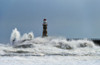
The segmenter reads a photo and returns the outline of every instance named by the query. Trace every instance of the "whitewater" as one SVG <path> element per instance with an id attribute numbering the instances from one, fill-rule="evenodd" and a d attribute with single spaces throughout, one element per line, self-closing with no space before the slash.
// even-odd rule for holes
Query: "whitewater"
<path id="1" fill-rule="evenodd" d="M 94 44 L 91 40 L 86 39 L 72 40 L 74 39 L 70 40 L 65 39 L 67 38 L 61 37 L 56 37 L 52 36 L 44 37 L 45 38 L 41 37 L 34 37 L 34 36 L 33 32 L 26 33 L 21 36 L 19 31 L 18 31 L 16 27 L 12 32 L 11 34 L 10 43 L 6 44 L 1 43 L 0 46 L 0 65 L 90 65 L 88 64 L 93 65 L 100 65 L 100 47 Z"/>

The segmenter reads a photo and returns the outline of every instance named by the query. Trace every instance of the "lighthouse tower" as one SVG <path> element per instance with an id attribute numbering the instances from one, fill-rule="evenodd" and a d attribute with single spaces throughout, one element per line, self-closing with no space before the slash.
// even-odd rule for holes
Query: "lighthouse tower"
<path id="1" fill-rule="evenodd" d="M 48 36 L 47 31 L 47 20 L 45 18 L 43 21 L 43 30 L 42 37 L 47 37 Z"/>

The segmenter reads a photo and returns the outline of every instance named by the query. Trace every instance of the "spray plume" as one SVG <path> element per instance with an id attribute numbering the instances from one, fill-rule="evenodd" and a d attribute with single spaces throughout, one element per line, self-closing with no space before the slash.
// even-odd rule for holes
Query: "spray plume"
<path id="1" fill-rule="evenodd" d="M 12 32 L 11 35 L 10 41 L 12 42 L 20 40 L 20 33 L 17 29 L 16 27 Z"/>

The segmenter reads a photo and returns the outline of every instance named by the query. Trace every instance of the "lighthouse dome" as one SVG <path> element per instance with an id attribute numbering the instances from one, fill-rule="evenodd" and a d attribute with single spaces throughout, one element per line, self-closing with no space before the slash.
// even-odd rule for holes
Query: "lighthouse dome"
<path id="1" fill-rule="evenodd" d="M 47 22 L 46 18 L 45 20 L 44 18 L 43 23 L 46 24 Z"/>

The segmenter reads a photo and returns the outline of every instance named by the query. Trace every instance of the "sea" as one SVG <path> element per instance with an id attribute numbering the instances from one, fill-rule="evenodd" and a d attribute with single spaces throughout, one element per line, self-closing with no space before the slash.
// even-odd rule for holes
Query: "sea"
<path id="1" fill-rule="evenodd" d="M 66 38 L 62 37 L 49 36 L 47 37 L 34 37 L 33 33 L 32 32 L 28 33 L 26 33 L 22 36 L 21 36 L 19 31 L 16 29 L 14 29 L 11 34 L 10 42 L 6 44 L 0 43 L 0 65 L 100 65 L 100 46 L 96 45 L 92 40 L 89 40 L 85 38 L 86 39 L 82 39 L 74 40 L 75 39 L 67 40 Z"/>

